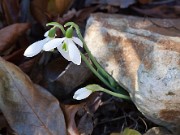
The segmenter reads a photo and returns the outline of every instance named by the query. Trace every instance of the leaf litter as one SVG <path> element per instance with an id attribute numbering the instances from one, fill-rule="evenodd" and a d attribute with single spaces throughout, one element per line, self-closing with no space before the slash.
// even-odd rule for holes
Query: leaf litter
<path id="1" fill-rule="evenodd" d="M 178 1 L 174 0 L 163 3 L 156 3 L 151 0 L 139 0 L 121 1 L 117 0 L 109 1 L 100 0 L 86 1 L 77 0 L 71 1 L 57 0 L 58 6 L 55 5 L 55 3 L 42 0 L 35 0 L 31 1 L 27 0 L 24 4 L 27 8 L 23 8 L 20 1 L 16 0 L 12 1 L 8 0 L 2 0 L 0 3 L 1 7 L 0 10 L 2 21 L 2 28 L 0 31 L 1 38 L 0 49 L 0 55 L 6 60 L 19 66 L 23 71 L 29 75 L 32 80 L 42 86 L 39 86 L 34 84 L 28 79 L 24 73 L 11 64 L 1 59 L 1 68 L 0 73 L 1 79 L 0 83 L 1 91 L 0 98 L 1 104 L 0 109 L 2 113 L 0 116 L 0 134 L 20 134 L 24 132 L 27 134 L 35 134 L 39 133 L 46 134 L 58 134 L 65 135 L 67 130 L 70 135 L 75 135 L 82 134 L 86 135 L 90 134 L 95 135 L 99 134 L 104 135 L 117 132 L 120 133 L 127 127 L 137 130 L 143 133 L 149 128 L 155 125 L 142 116 L 141 114 L 132 103 L 128 103 L 105 94 L 101 93 L 96 93 L 92 95 L 87 99 L 79 102 L 73 100 L 72 97 L 74 90 L 89 83 L 89 82 L 102 84 L 91 76 L 91 77 L 84 80 L 82 79 L 76 83 L 72 76 L 77 76 L 81 71 L 80 69 L 73 73 L 74 68 L 72 63 L 66 63 L 63 61 L 57 61 L 56 58 L 60 56 L 56 54 L 49 56 L 44 53 L 34 58 L 23 58 L 23 50 L 32 42 L 40 39 L 43 35 L 42 33 L 47 30 L 44 25 L 50 21 L 56 21 L 62 24 L 68 21 L 73 21 L 78 23 L 82 31 L 84 31 L 85 22 L 91 13 L 98 12 L 112 13 L 145 16 L 161 18 L 179 18 L 179 6 Z M 51 91 L 55 89 L 50 87 L 56 82 L 59 86 L 66 81 L 70 84 L 71 80 L 73 83 L 68 88 L 68 83 L 64 83 L 63 87 L 57 87 L 54 93 Z M 64 65 L 61 70 L 55 65 Z M 48 61 L 43 61 L 43 57 L 48 58 Z M 68 90 L 67 94 L 63 96 L 63 93 L 66 93 L 66 89 Z M 63 74 L 69 76 L 63 78 Z M 179 25 L 174 27 L 179 29 Z M 52 82 L 52 77 L 56 78 Z M 54 96 L 50 95 L 49 90 Z M 43 78 L 45 77 L 50 79 L 48 80 Z M 51 8 L 55 6 L 57 8 Z"/>

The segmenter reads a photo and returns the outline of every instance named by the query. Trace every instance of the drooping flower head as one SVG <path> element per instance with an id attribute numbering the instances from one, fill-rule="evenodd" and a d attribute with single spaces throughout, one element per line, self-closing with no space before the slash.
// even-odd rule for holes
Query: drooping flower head
<path id="1" fill-rule="evenodd" d="M 90 96 L 93 92 L 100 91 L 98 90 L 102 88 L 98 85 L 92 84 L 91 84 L 89 85 L 88 85 L 85 87 L 78 89 L 74 94 L 73 98 L 77 100 L 81 100 L 86 98 Z"/>
<path id="2" fill-rule="evenodd" d="M 28 57 L 32 57 L 36 55 L 42 51 L 42 50 L 46 51 L 50 51 L 54 49 L 54 48 L 58 48 L 57 49 L 66 60 L 71 61 L 75 64 L 80 65 L 81 63 L 81 55 L 79 50 L 76 44 L 80 46 L 81 47 L 83 47 L 83 43 L 82 42 L 79 38 L 75 37 L 73 37 L 73 26 L 71 26 L 65 31 L 63 27 L 63 26 L 58 23 L 54 22 L 50 23 L 48 23 L 47 26 L 53 26 L 51 29 L 44 34 L 45 38 L 45 39 L 38 41 L 32 44 L 25 50 L 24 55 L 24 56 Z M 55 28 L 60 28 L 63 33 L 66 36 L 62 38 L 55 38 L 56 34 L 56 32 Z"/>
<path id="3" fill-rule="evenodd" d="M 90 90 L 85 87 L 78 89 L 74 94 L 73 98 L 77 100 L 81 100 L 86 98 L 90 95 L 92 94 L 90 93 L 94 92 Z"/>
<path id="4" fill-rule="evenodd" d="M 81 57 L 80 52 L 76 45 L 74 44 L 80 45 L 78 46 L 83 47 L 83 43 L 82 42 L 79 38 L 75 37 L 73 37 L 73 29 L 74 28 L 70 27 L 66 30 L 65 37 L 61 38 L 56 38 L 48 42 L 43 46 L 43 50 L 45 51 L 49 51 L 55 48 L 59 49 L 58 50 L 61 54 L 66 60 L 71 61 L 75 64 L 80 65 L 81 63 Z"/>

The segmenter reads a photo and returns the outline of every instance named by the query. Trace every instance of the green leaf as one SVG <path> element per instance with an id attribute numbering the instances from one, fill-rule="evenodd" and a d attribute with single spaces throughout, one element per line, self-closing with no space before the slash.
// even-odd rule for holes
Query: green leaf
<path id="1" fill-rule="evenodd" d="M 113 78 L 112 77 L 108 77 L 108 80 L 111 86 L 115 88 L 116 88 L 117 84 Z"/>
<path id="2" fill-rule="evenodd" d="M 139 132 L 133 129 L 125 128 L 125 129 L 122 134 L 123 135 L 141 135 Z"/>

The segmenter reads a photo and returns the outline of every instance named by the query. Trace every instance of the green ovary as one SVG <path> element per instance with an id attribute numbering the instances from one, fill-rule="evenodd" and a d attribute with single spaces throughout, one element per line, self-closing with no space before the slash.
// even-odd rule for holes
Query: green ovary
<path id="1" fill-rule="evenodd" d="M 68 48 L 66 43 L 63 43 L 62 49 L 65 51 L 68 51 Z"/>

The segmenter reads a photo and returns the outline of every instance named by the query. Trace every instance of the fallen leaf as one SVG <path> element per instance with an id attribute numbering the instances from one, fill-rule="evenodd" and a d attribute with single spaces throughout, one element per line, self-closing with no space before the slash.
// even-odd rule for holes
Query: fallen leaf
<path id="1" fill-rule="evenodd" d="M 93 124 L 93 120 L 92 116 L 87 113 L 85 113 L 81 118 L 78 124 L 78 128 L 80 133 L 84 135 L 91 135 L 93 131 L 94 125 Z"/>
<path id="2" fill-rule="evenodd" d="M 55 96 L 59 98 L 61 98 L 68 94 L 69 94 L 77 87 L 86 81 L 92 74 L 93 73 L 89 70 L 83 60 L 81 64 L 82 65 L 76 65 L 72 63 L 70 63 L 67 67 L 67 62 L 63 62 L 65 61 L 61 59 L 63 58 L 58 58 L 47 65 L 47 67 L 45 71 L 45 75 L 49 82 L 50 89 Z M 60 89 L 63 91 L 59 92 L 59 90 Z"/>
<path id="3" fill-rule="evenodd" d="M 48 1 L 48 5 L 47 9 L 48 13 L 50 13 L 54 16 L 61 15 L 59 16 L 63 15 L 72 4 L 74 1 L 75 0 L 50 0 Z"/>
<path id="4" fill-rule="evenodd" d="M 49 19 L 60 15 L 60 16 L 64 14 L 66 10 L 70 7 L 73 2 L 73 0 L 35 0 L 31 1 L 31 12 L 35 19 L 40 23 L 45 26 L 45 25 L 48 21 Z"/>
<path id="5" fill-rule="evenodd" d="M 153 0 L 138 0 L 139 2 L 139 3 L 143 4 L 147 4 L 151 2 Z"/>
<path id="6" fill-rule="evenodd" d="M 21 61 L 23 58 L 24 57 L 23 54 L 25 50 L 26 49 L 20 49 L 16 51 L 15 51 L 12 53 L 3 57 L 4 59 L 17 65 L 21 63 L 23 61 Z"/>
<path id="7" fill-rule="evenodd" d="M 83 102 L 79 104 L 73 105 L 63 105 L 63 109 L 67 123 L 67 127 L 68 133 L 69 135 L 90 134 L 92 133 L 94 127 L 93 124 L 92 118 L 95 112 L 99 107 L 101 103 L 101 97 L 100 93 L 94 93 L 87 99 Z M 75 116 L 76 118 L 77 115 L 79 119 L 77 120 L 76 120 Z"/>
<path id="8" fill-rule="evenodd" d="M 23 63 L 19 65 L 18 65 L 21 70 L 26 73 L 30 72 L 34 65 L 35 65 L 36 59 L 37 58 L 33 58 L 29 60 L 24 62 L 25 63 Z"/>
<path id="9" fill-rule="evenodd" d="M 177 6 L 162 5 L 158 6 L 151 8 L 147 7 L 149 8 L 140 8 L 133 6 L 132 9 L 138 13 L 142 15 L 149 16 L 149 17 L 164 18 L 179 18 L 180 16 L 178 8 L 178 6 Z"/>
<path id="10" fill-rule="evenodd" d="M 76 16 L 75 21 L 77 22 L 81 22 L 81 23 L 85 21 L 90 15 L 91 13 L 97 10 L 100 6 L 98 4 L 97 6 L 87 7 L 80 10 L 76 13 Z"/>
<path id="11" fill-rule="evenodd" d="M 64 105 L 63 108 L 65 116 L 65 117 L 67 124 L 67 130 L 69 135 L 78 135 L 80 134 L 78 129 L 77 128 L 75 120 L 75 116 L 77 112 L 80 108 L 83 108 L 81 107 L 85 104 L 83 103 L 84 104 L 74 105 Z"/>
<path id="12" fill-rule="evenodd" d="M 35 135 L 39 134 L 40 135 L 66 135 L 66 128 L 65 123 L 64 116 L 60 108 L 59 103 L 48 91 L 38 85 L 34 85 L 28 77 L 16 66 L 0 58 L 0 108 L 2 112 L 9 124 L 12 129 L 18 134 Z"/>
<path id="13" fill-rule="evenodd" d="M 74 9 L 70 9 L 72 10 L 68 10 L 67 13 L 63 14 L 63 16 L 61 17 L 57 17 L 57 22 L 61 23 L 59 24 L 64 24 L 69 21 L 71 21 L 76 15 L 77 11 Z"/>
<path id="14" fill-rule="evenodd" d="M 5 17 L 5 20 L 2 21 L 6 21 L 6 24 L 11 24 L 17 22 L 18 22 L 19 14 L 19 5 L 20 7 L 19 2 L 19 0 L 1 0 L 0 3 L 0 4 L 2 7 L 3 12 Z"/>
<path id="15" fill-rule="evenodd" d="M 103 4 L 104 5 L 105 4 L 114 6 L 118 6 L 122 8 L 126 8 L 135 3 L 136 3 L 136 0 L 87 0 L 86 3 L 86 5 L 95 4 Z"/>
<path id="16" fill-rule="evenodd" d="M 5 127 L 7 127 L 8 124 L 5 118 L 1 112 L 0 115 L 0 130 Z"/>
<path id="17" fill-rule="evenodd" d="M 4 52 L 2 51 L 4 51 L 12 47 L 14 45 L 12 44 L 16 42 L 19 37 L 19 36 L 23 35 L 29 28 L 31 26 L 27 23 L 15 23 L 17 24 L 13 24 L 3 28 L 3 29 L 0 30 L 0 55 Z"/>
<path id="18" fill-rule="evenodd" d="M 48 3 L 48 0 L 33 0 L 32 2 L 31 0 L 30 7 L 31 13 L 36 20 L 40 23 L 45 26 L 45 25 L 48 21 L 47 11 L 46 11 Z"/>

